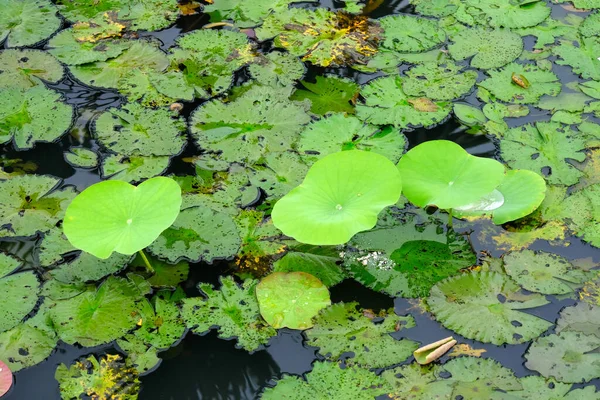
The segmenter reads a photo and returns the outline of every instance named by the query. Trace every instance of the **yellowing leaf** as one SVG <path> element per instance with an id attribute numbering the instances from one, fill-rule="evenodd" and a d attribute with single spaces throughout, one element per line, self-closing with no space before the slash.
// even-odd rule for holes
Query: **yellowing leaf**
<path id="1" fill-rule="evenodd" d="M 459 344 L 454 346 L 452 350 L 448 355 L 450 357 L 467 356 L 482 357 L 480 356 L 487 351 L 484 349 L 473 349 L 470 345 L 466 344 Z"/>

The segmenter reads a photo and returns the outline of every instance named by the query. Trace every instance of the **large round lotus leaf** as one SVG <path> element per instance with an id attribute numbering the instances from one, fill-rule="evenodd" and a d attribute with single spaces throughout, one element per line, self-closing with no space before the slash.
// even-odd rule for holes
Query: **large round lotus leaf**
<path id="1" fill-rule="evenodd" d="M 545 198 L 546 188 L 545 180 L 539 174 L 526 170 L 513 170 L 507 171 L 505 179 L 502 182 L 492 193 L 499 194 L 502 201 L 495 206 L 491 203 L 496 201 L 496 197 L 488 195 L 484 196 L 478 202 L 471 204 L 474 207 L 464 206 L 457 210 L 456 216 L 474 216 L 488 214 L 492 214 L 494 223 L 500 225 L 527 216 L 537 209 Z"/>
<path id="2" fill-rule="evenodd" d="M 531 64 L 524 65 L 516 63 L 512 63 L 499 70 L 494 70 L 487 72 L 491 77 L 478 84 L 482 87 L 488 90 L 499 100 L 520 104 L 527 104 L 536 103 L 542 95 L 557 96 L 561 90 L 561 84 L 558 78 L 553 72 L 541 69 Z M 513 77 L 522 79 L 525 78 L 529 85 L 525 84 L 526 87 L 522 87 L 513 81 Z"/>
<path id="3" fill-rule="evenodd" d="M 427 302 L 431 311 L 444 326 L 455 331 L 464 337 L 498 345 L 506 343 L 513 344 L 523 343 L 538 336 L 551 326 L 550 322 L 519 310 L 540 306 L 548 303 L 544 296 L 537 294 L 529 295 L 522 293 L 521 289 L 506 276 L 495 272 L 472 272 L 443 280 L 432 288 Z"/>
<path id="4" fill-rule="evenodd" d="M 13 382 L 13 376 L 11 371 L 8 367 L 4 362 L 0 361 L 0 398 L 9 391 L 12 386 Z"/>
<path id="5" fill-rule="evenodd" d="M 148 180 L 136 187 L 121 181 L 103 181 L 89 187 L 76 197 L 67 208 L 63 225 L 65 234 L 74 246 L 105 260 L 115 251 L 124 254 L 132 254 L 148 246 L 166 229 L 174 222 L 179 213 L 181 202 L 181 189 L 174 180 L 163 177 L 156 177 Z"/>
<path id="6" fill-rule="evenodd" d="M 0 308 L 0 332 L 3 332 L 16 326 L 34 307 L 38 299 L 39 283 L 36 276 L 32 271 L 14 274 L 0 279 L 0 294 L 2 292 L 3 304 Z"/>
<path id="7" fill-rule="evenodd" d="M 20 47 L 33 45 L 47 38 L 59 28 L 61 24 L 61 20 L 56 16 L 56 7 L 48 0 L 4 0 L 0 2 L 0 42 L 7 40 L 6 47 Z"/>
<path id="8" fill-rule="evenodd" d="M 272 214 L 273 223 L 286 234 L 303 243 L 322 245 L 334 245 L 346 243 L 356 233 L 370 229 L 376 224 L 378 214 L 384 207 L 395 204 L 399 199 L 402 187 L 401 175 L 390 160 L 376 153 L 356 150 L 351 150 L 332 154 L 316 162 L 308 172 L 302 184 L 291 191 L 275 204 Z"/>
<path id="9" fill-rule="evenodd" d="M 448 47 L 451 56 L 456 60 L 462 60 L 474 56 L 471 61 L 471 67 L 484 69 L 499 68 L 515 60 L 521 53 L 523 49 L 523 43 L 521 37 L 517 34 L 508 30 L 497 29 L 489 31 L 482 28 L 470 28 L 463 31 L 452 37 L 453 44 Z"/>
<path id="10" fill-rule="evenodd" d="M 574 331 L 568 331 L 539 338 L 530 346 L 525 356 L 527 360 L 525 367 L 537 371 L 545 377 L 552 377 L 561 382 L 577 383 L 589 381 L 600 377 L 600 354 L 598 350 L 600 346 L 600 337 L 593 335 L 587 335 L 583 333 Z"/>
<path id="11" fill-rule="evenodd" d="M 503 165 L 495 160 L 482 158 L 470 155 L 461 147 L 453 142 L 441 140 L 435 140 L 420 144 L 404 155 L 398 164 L 402 177 L 404 188 L 403 194 L 414 204 L 420 207 L 434 205 L 442 209 L 450 209 L 468 204 L 476 201 L 496 188 L 505 177 Z"/>
<path id="12" fill-rule="evenodd" d="M 26 89 L 30 87 L 40 85 L 44 81 L 55 83 L 61 79 L 64 73 L 64 68 L 53 56 L 43 51 L 37 50 L 18 50 L 8 49 L 0 52 L 0 88 L 13 88 Z"/>
<path id="13" fill-rule="evenodd" d="M 312 318 L 316 316 L 320 310 L 330 305 L 331 301 L 328 290 L 319 279 L 307 273 L 301 272 L 274 272 L 262 280 L 256 287 L 256 294 L 262 316 L 270 325 L 277 329 L 285 327 L 293 329 L 306 329 L 313 326 Z"/>

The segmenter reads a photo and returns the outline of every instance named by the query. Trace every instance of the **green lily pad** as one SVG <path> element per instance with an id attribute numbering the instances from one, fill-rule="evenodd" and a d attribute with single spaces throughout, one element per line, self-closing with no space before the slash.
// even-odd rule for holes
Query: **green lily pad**
<path id="1" fill-rule="evenodd" d="M 502 274 L 491 272 L 472 272 L 444 280 L 433 287 L 427 302 L 434 316 L 446 327 L 455 331 L 465 337 L 496 345 L 524 343 L 538 336 L 551 326 L 551 323 L 535 316 L 517 310 L 540 306 L 549 303 L 544 297 L 538 294 L 527 295 L 520 293 L 520 288 L 508 278 Z M 487 321 L 482 326 L 481 321 Z"/>
<path id="2" fill-rule="evenodd" d="M 263 321 L 260 316 L 258 302 L 255 295 L 255 288 L 258 281 L 252 280 L 246 280 L 242 286 L 238 286 L 232 277 L 221 277 L 222 286 L 217 291 L 211 284 L 200 284 L 199 287 L 205 298 L 188 298 L 183 300 L 182 315 L 188 327 L 195 333 L 203 334 L 218 326 L 218 333 L 220 338 L 227 339 L 235 337 L 239 346 L 249 351 L 253 351 L 266 344 L 272 336 L 276 336 L 276 330 Z"/>
<path id="3" fill-rule="evenodd" d="M 0 5 L 0 42 L 7 40 L 6 47 L 18 47 L 31 46 L 36 44 L 51 36 L 54 32 L 60 28 L 61 21 L 56 15 L 57 9 L 49 0 L 5 0 Z"/>
<path id="4" fill-rule="evenodd" d="M 507 273 L 519 284 L 524 288 L 530 291 L 546 294 L 565 294 L 573 292 L 574 288 L 581 287 L 590 275 L 574 267 L 564 258 L 548 253 L 524 250 L 520 252 L 513 252 L 509 253 L 504 256 L 504 267 Z"/>
<path id="5" fill-rule="evenodd" d="M 58 139 L 68 130 L 71 125 L 73 114 L 73 107 L 61 102 L 61 95 L 40 85 L 27 90 L 15 89 L 9 89 L 3 90 L 0 100 L 0 143 L 6 143 L 12 140 L 17 149 L 30 149 L 38 142 L 52 142 Z"/>
<path id="6" fill-rule="evenodd" d="M 278 89 L 260 86 L 255 86 L 232 102 L 225 104 L 218 100 L 214 100 L 199 107 L 193 114 L 190 122 L 192 135 L 201 147 L 212 152 L 220 152 L 220 158 L 229 162 L 239 161 L 256 162 L 269 151 L 285 151 L 291 148 L 303 126 L 312 120 L 307 113 L 307 105 L 288 100 L 289 91 L 285 89 Z"/>
<path id="7" fill-rule="evenodd" d="M 181 202 L 180 188 L 171 178 L 157 177 L 148 180 L 136 187 L 122 181 L 103 181 L 88 187 L 73 200 L 66 211 L 63 227 L 65 234 L 73 245 L 99 258 L 106 259 L 115 251 L 122 254 L 132 254 L 150 245 L 160 233 L 169 227 L 178 216 Z"/>
<path id="8" fill-rule="evenodd" d="M 99 361 L 94 355 L 78 360 L 68 368 L 65 364 L 58 365 L 55 374 L 55 378 L 58 382 L 62 399 L 77 399 L 85 395 L 91 398 L 118 398 L 122 400 L 137 400 L 140 389 L 140 383 L 137 372 L 120 354 L 102 356 Z"/>
<path id="9" fill-rule="evenodd" d="M 64 153 L 65 160 L 72 166 L 82 168 L 87 168 L 91 169 L 97 167 L 99 162 L 97 153 L 93 151 L 83 147 L 71 147 L 68 152 Z"/>
<path id="10" fill-rule="evenodd" d="M 346 365 L 359 365 L 365 368 L 381 368 L 404 362 L 418 346 L 416 342 L 406 339 L 397 340 L 391 337 L 390 333 L 416 326 L 414 320 L 411 316 L 403 317 L 397 316 L 392 309 L 388 310 L 384 316 L 378 316 L 376 321 L 357 310 L 358 303 L 336 303 L 321 311 L 314 321 L 314 326 L 306 332 L 308 340 L 307 345 L 319 347 L 319 352 L 334 361 L 339 361 L 345 352 L 354 352 L 354 357 L 343 360 Z"/>
<path id="11" fill-rule="evenodd" d="M 154 270 L 154 274 L 146 280 L 154 288 L 167 288 L 174 289 L 182 282 L 187 280 L 189 272 L 189 263 L 185 261 L 181 261 L 175 264 L 169 264 L 163 261 L 153 257 L 148 257 Z M 137 270 L 145 271 L 146 267 L 142 257 L 138 254 L 135 258 L 129 265 Z"/>
<path id="12" fill-rule="evenodd" d="M 516 28 L 522 28 L 536 26 L 545 20 L 551 14 L 551 9 L 544 1 L 507 2 L 500 0 L 466 0 L 467 12 L 472 15 L 478 23 L 486 23 L 493 27 Z"/>
<path id="13" fill-rule="evenodd" d="M 488 71 L 489 76 L 491 77 L 478 84 L 482 87 L 488 90 L 497 98 L 503 101 L 521 104 L 529 104 L 536 103 L 542 95 L 556 96 L 561 90 L 561 85 L 556 75 L 550 71 L 545 71 L 531 64 L 524 65 L 515 63 L 512 63 L 496 71 Z M 523 77 L 528 81 L 529 86 L 524 88 L 514 82 L 512 76 Z"/>
<path id="14" fill-rule="evenodd" d="M 0 230 L 0 237 L 25 237 L 32 236 L 39 232 L 47 232 L 54 228 L 63 217 L 65 209 L 75 194 L 72 189 L 55 190 L 61 182 L 57 179 L 49 176 L 23 175 L 0 181 L 0 219 L 2 223 Z"/>
<path id="15" fill-rule="evenodd" d="M 457 144 L 449 141 L 434 140 L 418 145 L 403 156 L 398 165 L 404 184 L 404 195 L 414 204 L 420 207 L 434 205 L 442 209 L 450 209 L 474 202 L 497 187 L 505 177 L 503 165 L 494 160 L 477 157 L 469 154 Z"/>
<path id="16" fill-rule="evenodd" d="M 6 254 L 0 252 L 0 278 L 4 277 L 9 274 L 13 272 L 21 266 L 21 262 L 16 258 Z"/>
<path id="17" fill-rule="evenodd" d="M 312 318 L 317 315 L 320 310 L 330 305 L 329 292 L 324 284 L 315 277 L 305 272 L 273 272 L 261 281 L 255 288 L 261 314 L 267 323 L 277 329 L 285 327 L 293 329 L 306 329 L 313 326 Z"/>
<path id="18" fill-rule="evenodd" d="M 256 188 L 262 189 L 268 198 L 278 198 L 282 197 L 292 189 L 301 183 L 308 170 L 308 166 L 305 163 L 306 158 L 301 158 L 296 152 L 287 151 L 285 152 L 268 152 L 263 159 L 264 165 L 254 165 L 250 172 L 248 178 L 251 184 Z M 248 194 L 250 200 L 253 202 L 259 197 L 259 193 L 250 191 Z"/>
<path id="19" fill-rule="evenodd" d="M 168 168 L 169 164 L 170 156 L 137 156 L 115 155 L 110 155 L 102 161 L 101 168 L 101 174 L 103 178 L 128 182 L 137 182 L 160 175 Z"/>
<path id="20" fill-rule="evenodd" d="M 478 108 L 470 105 L 459 103 L 454 103 L 453 107 L 453 111 L 457 119 L 462 123 L 468 126 L 479 125 L 485 124 L 487 122 L 487 118 L 483 112 Z"/>
<path id="21" fill-rule="evenodd" d="M 585 37 L 598 36 L 600 35 L 600 30 L 599 26 L 600 22 L 600 13 L 596 11 L 596 12 L 587 16 L 579 28 L 579 32 Z"/>
<path id="22" fill-rule="evenodd" d="M 594 335 L 600 337 L 600 306 L 580 302 L 574 306 L 564 308 L 560 313 L 559 319 L 557 320 L 556 333 L 571 331 Z"/>
<path id="23" fill-rule="evenodd" d="M 0 52 L 0 88 L 14 88 L 25 89 L 35 86 L 42 85 L 44 81 L 52 83 L 58 82 L 64 76 L 64 68 L 54 57 L 45 52 L 38 50 L 18 50 L 8 49 Z"/>
<path id="24" fill-rule="evenodd" d="M 505 29 L 487 30 L 483 28 L 468 28 L 450 38 L 454 42 L 448 46 L 449 53 L 454 59 L 459 61 L 474 56 L 471 60 L 471 66 L 475 68 L 486 69 L 499 68 L 513 61 L 520 56 L 523 49 L 523 43 L 521 37 L 515 33 Z"/>
<path id="25" fill-rule="evenodd" d="M 114 20 L 115 14 L 105 14 L 88 21 L 75 23 L 71 28 L 63 30 L 53 37 L 48 43 L 48 52 L 54 56 L 62 62 L 68 65 L 79 65 L 101 61 L 105 61 L 117 57 L 127 49 L 132 44 L 121 37 L 126 27 L 121 23 Z"/>
<path id="26" fill-rule="evenodd" d="M 52 277 L 64 283 L 71 283 L 75 284 L 80 283 L 99 280 L 106 276 L 116 273 L 124 269 L 132 256 L 114 253 L 106 259 L 102 259 L 83 251 L 76 259 L 68 263 L 61 264 L 60 267 L 51 271 Z"/>
<path id="27" fill-rule="evenodd" d="M 231 257 L 237 253 L 241 244 L 241 240 L 235 224 L 229 215 L 204 207 L 192 207 L 182 211 L 169 228 L 164 231 L 148 248 L 152 253 L 173 263 L 183 258 L 193 262 L 204 261 L 211 262 L 215 259 L 223 259 Z"/>
<path id="28" fill-rule="evenodd" d="M 477 77 L 477 72 L 473 70 L 468 70 L 460 72 L 462 68 L 451 62 L 440 65 L 437 63 L 432 62 L 419 65 L 412 68 L 406 72 L 407 78 L 403 79 L 402 84 L 402 88 L 405 93 L 410 96 L 429 98 L 435 100 L 452 100 L 460 97 L 467 93 L 475 84 Z"/>
<path id="29" fill-rule="evenodd" d="M 290 97 L 291 100 L 300 101 L 307 99 L 311 101 L 311 112 L 320 115 L 324 115 L 330 112 L 342 112 L 350 114 L 354 113 L 354 103 L 358 95 L 360 89 L 358 84 L 351 80 L 332 76 L 317 76 L 315 83 L 304 81 L 300 82 L 307 90 L 300 89 L 295 91 Z"/>
<path id="30" fill-rule="evenodd" d="M 312 371 L 305 375 L 305 380 L 293 375 L 287 375 L 277 382 L 275 386 L 264 391 L 261 398 L 265 400 L 279 400 L 283 399 L 306 400 L 371 400 L 376 397 L 387 394 L 389 387 L 384 380 L 368 370 L 355 367 L 349 367 L 341 369 L 337 363 L 327 362 L 315 362 Z"/>
<path id="31" fill-rule="evenodd" d="M 585 37 L 580 40 L 576 47 L 571 41 L 561 41 L 560 45 L 553 47 L 552 52 L 560 58 L 555 62 L 560 65 L 568 65 L 572 67 L 574 72 L 578 74 L 585 79 L 589 79 L 600 80 L 600 60 L 598 60 L 598 54 L 600 51 L 600 38 L 595 37 Z"/>
<path id="32" fill-rule="evenodd" d="M 405 136 L 396 128 L 386 128 L 380 129 L 374 125 L 365 124 L 358 118 L 340 113 L 336 113 L 311 123 L 301 132 L 297 148 L 304 160 L 311 163 L 336 152 L 355 149 L 374 152 L 382 155 L 396 163 L 402 155 L 407 143 Z"/>
<path id="33" fill-rule="evenodd" d="M 531 400 L 536 399 L 560 399 L 583 400 L 575 396 L 567 395 L 570 390 L 572 385 L 558 382 L 553 379 L 549 379 L 539 376 L 531 375 L 519 379 L 519 383 L 523 386 L 520 390 L 516 390 L 506 391 L 506 393 L 495 393 L 492 399 L 495 400 L 501 400 L 506 398 L 506 396 L 515 396 L 514 398 Z"/>
<path id="34" fill-rule="evenodd" d="M 184 120 L 175 116 L 172 112 L 163 108 L 155 110 L 145 108 L 138 104 L 126 104 L 120 109 L 111 108 L 99 116 L 94 125 L 96 137 L 101 144 L 112 151 L 122 154 L 131 155 L 154 156 L 176 155 L 180 153 L 187 141 L 184 135 L 186 128 Z"/>
<path id="35" fill-rule="evenodd" d="M 264 19 L 273 11 L 281 12 L 283 10 L 287 9 L 288 5 L 302 1 L 304 0 L 256 0 L 251 3 L 248 3 L 242 0 L 226 0 L 207 5 L 203 11 L 211 16 L 211 21 L 216 22 L 224 20 L 233 20 L 236 26 L 243 28 L 253 27 L 261 24 Z"/>
<path id="36" fill-rule="evenodd" d="M 423 97 L 410 97 L 402 89 L 403 78 L 396 76 L 390 76 L 374 79 L 362 88 L 361 94 L 364 98 L 364 105 L 360 104 L 356 106 L 357 116 L 366 122 L 381 125 L 392 125 L 403 128 L 417 126 L 430 127 L 443 121 L 452 109 L 451 103 L 443 101 L 436 101 Z"/>
<path id="37" fill-rule="evenodd" d="M 578 40 L 578 28 L 584 19 L 574 14 L 569 13 L 563 18 L 559 20 L 551 18 L 547 18 L 544 22 L 538 25 L 526 28 L 522 28 L 513 30 L 523 36 L 535 36 L 537 39 L 533 49 L 543 49 L 548 45 L 554 45 L 558 38 L 562 38 L 570 40 Z"/>
<path id="38" fill-rule="evenodd" d="M 316 162 L 310 169 L 301 185 L 294 189 L 277 202 L 272 212 L 273 223 L 287 235 L 293 237 L 302 243 L 321 245 L 330 245 L 346 243 L 355 233 L 373 228 L 377 220 L 377 215 L 385 206 L 395 204 L 399 198 L 402 185 L 399 173 L 391 161 L 376 153 L 353 150 L 332 154 Z"/>
<path id="39" fill-rule="evenodd" d="M 306 68 L 299 58 L 286 52 L 273 51 L 267 54 L 263 57 L 257 57 L 253 63 L 249 65 L 248 70 L 251 76 L 258 82 L 267 86 L 281 86 L 283 87 L 292 85 L 303 77 L 306 71 Z"/>
<path id="40" fill-rule="evenodd" d="M 262 41 L 273 38 L 275 46 L 284 48 L 294 55 L 303 56 L 302 60 L 324 67 L 331 66 L 344 66 L 356 63 L 364 64 L 376 52 L 382 29 L 373 21 L 364 16 L 359 16 L 343 13 L 334 13 L 324 8 L 319 8 L 312 10 L 297 8 L 289 8 L 269 15 L 262 26 L 256 30 L 256 37 Z"/>
<path id="41" fill-rule="evenodd" d="M 586 382 L 600 377 L 600 353 L 596 352 L 600 345 L 600 337 L 573 331 L 565 331 L 560 333 L 538 338 L 528 349 L 525 355 L 526 360 L 525 367 L 538 372 L 545 377 L 551 377 L 561 382 L 575 383 Z"/>
<path id="42" fill-rule="evenodd" d="M 532 213 L 538 208 L 544 199 L 546 191 L 546 187 L 545 180 L 539 175 L 533 172 L 525 170 L 510 170 L 500 185 L 488 195 L 484 196 L 478 201 L 462 207 L 455 209 L 457 217 L 491 214 L 494 223 L 500 225 L 510 221 L 515 221 Z"/>
<path id="43" fill-rule="evenodd" d="M 273 272 L 304 272 L 312 275 L 319 279 L 326 287 L 331 287 L 341 282 L 347 276 L 338 263 L 341 261 L 339 253 L 334 247 L 324 246 L 298 245 L 273 264 Z"/>
<path id="44" fill-rule="evenodd" d="M 420 52 L 429 50 L 445 41 L 446 35 L 436 21 L 424 18 L 406 15 L 391 15 L 378 19 L 384 32 L 384 39 L 382 42 L 382 47 L 399 52 Z"/>
<path id="45" fill-rule="evenodd" d="M 595 246 L 600 246 L 600 231 L 596 222 L 600 214 L 600 185 L 594 184 L 573 193 L 563 201 L 561 210 L 560 217 L 568 220 L 570 229 L 574 231 L 575 235 L 590 243 Z"/>
<path id="46" fill-rule="evenodd" d="M 548 183 L 570 185 L 575 184 L 583 174 L 565 159 L 573 159 L 581 162 L 585 159 L 585 155 L 582 151 L 585 147 L 585 141 L 567 126 L 552 122 L 538 122 L 534 125 L 529 124 L 508 130 L 500 144 L 500 149 L 502 157 L 511 168 L 518 169 L 528 169 L 542 174 L 547 168 L 549 170 L 544 175 Z"/>
<path id="47" fill-rule="evenodd" d="M 39 283 L 35 273 L 28 271 L 10 275 L 0 279 L 0 289 L 4 295 L 4 304 L 0 311 L 0 332 L 6 331 L 16 326 L 34 307 L 38 301 Z"/>
<path id="48" fill-rule="evenodd" d="M 263 212 L 252 210 L 242 210 L 235 218 L 242 241 L 240 249 L 238 253 L 236 263 L 241 270 L 247 269 L 260 274 L 262 268 L 269 268 L 273 257 L 285 251 L 286 245 L 279 230 L 274 226 L 270 220 L 265 220 Z"/>
<path id="49" fill-rule="evenodd" d="M 410 3 L 415 6 L 415 11 L 419 14 L 428 16 L 439 17 L 437 18 L 448 16 L 455 13 L 458 8 L 458 0 L 410 0 Z"/>
<path id="50" fill-rule="evenodd" d="M 129 30 L 140 30 L 153 31 L 163 29 L 174 23 L 179 15 L 179 10 L 176 3 L 166 0 L 146 0 L 142 1 L 136 0 L 132 1 L 124 0 L 112 0 L 95 2 L 90 4 L 87 0 L 58 0 L 57 4 L 61 14 L 69 21 L 85 21 L 99 15 L 105 14 L 106 12 L 115 11 L 119 20 L 126 21 Z"/>

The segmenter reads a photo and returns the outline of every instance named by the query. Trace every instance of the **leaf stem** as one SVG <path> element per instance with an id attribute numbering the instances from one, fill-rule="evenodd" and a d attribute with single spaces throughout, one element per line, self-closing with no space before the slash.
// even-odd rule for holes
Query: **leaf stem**
<path id="1" fill-rule="evenodd" d="M 147 257 L 143 251 L 144 250 L 139 250 L 138 253 L 142 258 L 146 266 L 148 272 L 152 274 L 156 273 L 155 272 L 150 263 Z"/>
<path id="2" fill-rule="evenodd" d="M 453 227 L 453 220 L 452 209 L 449 209 L 448 212 L 448 227 L 451 228 Z"/>

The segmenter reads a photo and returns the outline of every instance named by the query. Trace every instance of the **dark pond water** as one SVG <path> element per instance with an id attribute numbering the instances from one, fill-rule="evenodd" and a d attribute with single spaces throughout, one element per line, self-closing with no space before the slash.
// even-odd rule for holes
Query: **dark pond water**
<path id="1" fill-rule="evenodd" d="M 178 345 L 159 355 L 164 360 L 155 371 L 141 378 L 142 383 L 141 400 L 256 399 L 262 390 L 284 374 L 302 374 L 311 370 L 311 364 L 319 358 L 315 349 L 304 344 L 304 338 L 301 332 L 283 329 L 264 349 L 251 354 L 235 347 L 235 342 L 218 339 L 214 331 L 202 337 L 189 332 Z M 80 83 L 67 74 L 61 82 L 50 86 L 64 95 L 68 103 L 76 107 L 77 112 L 74 130 L 58 143 L 36 145 L 34 149 L 24 152 L 17 152 L 5 146 L 0 153 L 9 158 L 20 158 L 38 165 L 37 173 L 53 175 L 64 179 L 64 185 L 74 185 L 80 190 L 100 180 L 97 171 L 74 168 L 64 162 L 63 153 L 72 146 L 82 146 L 98 150 L 98 145 L 89 137 L 90 124 L 95 115 L 110 107 L 120 105 L 125 100 L 116 92 L 91 88 Z M 466 343 L 486 350 L 485 357 L 491 357 L 514 371 L 518 377 L 535 374 L 524 366 L 524 354 L 529 344 L 496 346 L 463 338 L 442 326 L 426 313 L 422 313 L 415 302 L 404 299 L 394 299 L 367 289 L 355 281 L 347 280 L 332 288 L 332 302 L 358 301 L 361 307 L 378 310 L 393 307 L 399 315 L 412 314 L 416 320 L 417 328 L 395 334 L 395 338 L 406 337 L 425 343 L 452 335 L 461 343 Z M 61 399 L 54 373 L 59 363 L 69 364 L 82 355 L 113 353 L 119 350 L 110 345 L 85 349 L 61 343 L 51 357 L 43 363 L 17 373 L 14 389 L 6 396 L 6 400 L 48 400 Z M 472 154 L 495 158 L 496 147 L 489 137 L 470 135 L 453 119 L 432 129 L 418 129 L 405 133 L 412 147 L 427 140 L 446 139 L 456 142 Z M 600 263 L 600 250 L 584 243 L 577 238 L 568 237 L 569 246 L 553 246 L 543 241 L 535 242 L 529 249 L 549 251 L 571 259 L 590 258 Z M 218 277 L 230 271 L 227 261 L 211 265 L 203 263 L 192 265 L 189 279 L 184 284 L 190 295 L 198 296 L 197 282 L 218 283 Z M 163 49 L 169 48 L 179 34 L 197 29 L 210 21 L 205 14 L 180 18 L 175 26 L 162 31 L 145 34 L 158 38 L 163 44 Z M 352 70 L 310 67 L 305 79 L 312 80 L 315 76 L 330 73 L 347 77 L 363 84 L 379 75 L 360 73 Z M 575 304 L 574 300 L 552 298 L 551 303 L 530 312 L 549 321 L 555 321 L 563 307 Z M 396 13 L 408 13 L 413 10 L 408 1 L 386 0 L 369 15 L 375 18 Z M 32 243 L 16 241 L 2 241 L 0 247 L 33 263 Z M 194 173 L 182 159 L 199 151 L 191 140 L 182 154 L 173 161 L 168 173 L 187 174 Z M 471 243 L 478 254 L 484 250 L 499 257 L 503 251 L 492 249 L 477 240 L 478 225 L 469 228 Z M 550 113 L 532 108 L 530 116 L 519 120 L 519 124 L 530 121 L 549 120 Z M 568 67 L 555 66 L 554 72 L 558 74 L 563 82 L 578 80 Z M 333 0 L 322 0 L 320 7 L 341 8 L 344 3 Z M 202 101 L 185 104 L 184 113 L 186 118 Z M 249 78 L 243 69 L 237 73 L 236 84 L 240 84 Z M 565 15 L 565 9 L 555 6 L 552 15 L 557 19 Z M 474 94 L 464 100 L 470 103 L 479 105 Z M 294 6 L 314 7 L 315 3 L 299 3 Z M 533 41 L 526 40 L 526 45 L 530 50 Z M 600 389 L 600 379 L 592 382 Z"/>

